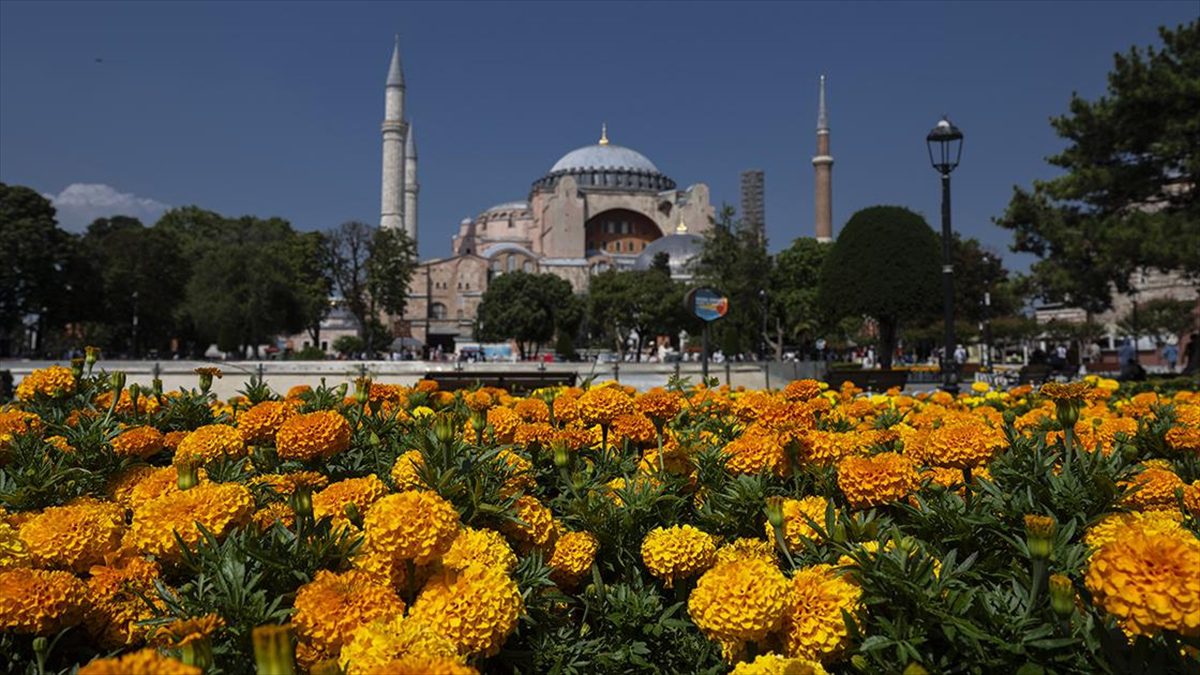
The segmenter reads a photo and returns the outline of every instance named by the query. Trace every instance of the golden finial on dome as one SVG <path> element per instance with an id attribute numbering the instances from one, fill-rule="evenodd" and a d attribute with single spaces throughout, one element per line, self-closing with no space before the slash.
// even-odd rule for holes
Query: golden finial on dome
<path id="1" fill-rule="evenodd" d="M 684 221 L 681 212 L 679 221 L 675 229 L 677 234 L 683 234 L 687 233 L 688 229 Z"/>
<path id="2" fill-rule="evenodd" d="M 607 135 L 607 130 L 606 123 L 602 123 L 602 133 L 599 142 L 600 145 L 608 145 L 609 141 Z"/>

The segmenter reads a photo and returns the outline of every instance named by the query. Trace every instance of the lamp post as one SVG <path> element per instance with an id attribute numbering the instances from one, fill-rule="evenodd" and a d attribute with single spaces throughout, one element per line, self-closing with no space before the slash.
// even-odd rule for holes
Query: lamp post
<path id="1" fill-rule="evenodd" d="M 944 116 L 927 136 L 927 146 L 932 167 L 941 174 L 942 190 L 943 281 L 944 303 L 944 344 L 941 365 L 943 389 L 952 395 L 957 395 L 959 389 L 958 370 L 954 355 L 956 344 L 954 324 L 954 302 L 950 200 L 950 174 L 959 164 L 963 142 L 963 133 Z"/>
<path id="2" fill-rule="evenodd" d="M 983 366 L 992 374 L 991 328 L 990 324 L 991 318 L 991 296 L 993 255 L 985 251 L 983 255 L 985 270 L 985 291 L 983 301 L 983 330 L 984 351 Z"/>

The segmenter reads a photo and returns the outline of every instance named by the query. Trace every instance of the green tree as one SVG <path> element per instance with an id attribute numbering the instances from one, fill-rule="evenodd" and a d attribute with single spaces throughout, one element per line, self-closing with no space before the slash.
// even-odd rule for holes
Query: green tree
<path id="1" fill-rule="evenodd" d="M 1119 327 L 1124 333 L 1131 335 L 1145 335 L 1163 338 L 1170 336 L 1181 336 L 1194 326 L 1194 315 L 1197 305 L 1197 300 L 1179 300 L 1171 298 L 1156 298 L 1137 305 L 1129 310 L 1120 320 Z"/>
<path id="2" fill-rule="evenodd" d="M 897 340 L 897 331 L 902 322 L 929 315 L 940 306 L 939 239 L 921 216 L 904 207 L 894 206 L 874 206 L 859 211 L 853 215 L 842 230 L 827 257 L 821 273 L 818 303 L 831 319 L 869 316 L 878 323 L 879 361 L 882 367 L 890 368 Z"/>
<path id="3" fill-rule="evenodd" d="M 537 354 L 540 344 L 550 341 L 558 330 L 573 331 L 569 323 L 574 319 L 577 328 L 579 312 L 570 284 L 561 278 L 551 274 L 532 274 L 520 271 L 512 271 L 493 278 L 483 296 L 477 312 L 475 332 L 477 339 L 484 341 L 502 341 L 511 339 L 516 342 L 521 360 Z"/>
<path id="4" fill-rule="evenodd" d="M 1050 120 L 1054 130 L 1069 143 L 1064 151 L 1048 158 L 1049 163 L 1065 172 L 1059 177 L 1034 183 L 1031 192 L 1017 186 L 1005 213 L 995 222 L 1014 232 L 1013 250 L 1028 252 L 1042 258 L 1030 268 L 1039 294 L 1047 300 L 1068 302 L 1095 314 L 1111 307 L 1112 288 L 1129 293 L 1131 273 L 1146 266 L 1200 276 L 1200 205 L 1196 188 L 1200 163 L 1200 56 L 1200 22 L 1195 21 L 1172 30 L 1161 28 L 1162 48 L 1133 49 L 1127 54 L 1117 54 L 1108 79 L 1107 94 L 1092 102 L 1073 93 L 1068 114 Z"/>
<path id="5" fill-rule="evenodd" d="M 355 318 L 369 354 L 383 345 L 374 344 L 376 331 L 370 329 L 372 322 L 378 322 L 380 313 L 403 314 L 409 285 L 416 268 L 416 244 L 403 231 L 374 227 L 358 221 L 348 221 L 325 234 L 326 252 L 331 277 L 348 310 Z"/>
<path id="6" fill-rule="evenodd" d="M 50 202 L 30 188 L 0 183 L 0 298 L 0 355 L 9 355 L 19 343 L 17 334 L 27 317 L 35 317 L 39 335 L 44 338 L 51 329 L 63 324 L 63 311 L 69 299 L 64 292 L 61 276 L 71 254 L 71 236 L 57 226 L 54 209 Z"/>
<path id="7" fill-rule="evenodd" d="M 821 270 L 832 244 L 820 242 L 813 238 L 803 237 L 795 239 L 791 245 L 776 255 L 770 274 L 770 287 L 767 292 L 767 300 L 770 321 L 774 323 L 775 333 L 773 343 L 777 358 L 781 357 L 784 341 L 792 341 L 807 344 L 818 338 L 822 323 L 822 317 L 817 301 Z"/>
<path id="8" fill-rule="evenodd" d="M 682 321 L 683 286 L 670 278 L 669 270 L 660 266 L 641 271 L 625 271 L 609 270 L 595 276 L 589 284 L 588 299 L 588 311 L 591 325 L 623 354 L 631 339 L 635 342 L 635 358 L 639 361 L 647 341 L 659 335 L 670 335 L 676 332 Z"/>
<path id="9" fill-rule="evenodd" d="M 706 235 L 704 246 L 696 266 L 696 277 L 702 283 L 714 287 L 729 299 L 729 312 L 712 326 L 714 342 L 730 355 L 759 349 L 765 339 L 762 319 L 765 306 L 761 294 L 764 290 L 770 292 L 772 261 L 757 234 L 740 227 L 732 207 L 724 205 L 714 226 Z M 698 320 L 692 319 L 694 329 L 699 329 Z"/>

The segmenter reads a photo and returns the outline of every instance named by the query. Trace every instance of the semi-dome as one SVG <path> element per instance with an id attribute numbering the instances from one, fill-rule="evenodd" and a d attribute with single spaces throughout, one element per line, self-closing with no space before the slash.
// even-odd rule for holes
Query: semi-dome
<path id="1" fill-rule="evenodd" d="M 655 240 L 649 244 L 637 257 L 634 263 L 634 270 L 647 270 L 651 268 L 655 259 L 659 253 L 666 253 L 668 257 L 668 263 L 673 277 L 690 277 L 692 273 L 692 267 L 703 251 L 704 240 L 702 236 L 686 232 L 667 235 Z"/>
<path id="2" fill-rule="evenodd" d="M 653 162 L 636 150 L 610 143 L 605 130 L 598 143 L 578 148 L 561 157 L 544 177 L 534 182 L 533 189 L 552 190 L 562 176 L 571 175 L 580 187 L 587 189 L 607 189 L 633 191 L 652 191 L 657 192 L 675 189 L 675 182 L 660 172 Z"/>

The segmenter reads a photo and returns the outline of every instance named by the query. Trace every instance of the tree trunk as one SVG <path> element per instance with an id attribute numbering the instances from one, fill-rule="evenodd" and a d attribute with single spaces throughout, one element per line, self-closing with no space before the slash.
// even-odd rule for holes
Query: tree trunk
<path id="1" fill-rule="evenodd" d="M 896 344 L 896 330 L 897 326 L 895 320 L 885 320 L 881 319 L 877 321 L 879 329 L 879 349 L 878 360 L 881 368 L 886 370 L 891 368 Z M 953 359 L 953 353 L 943 357 Z"/>

